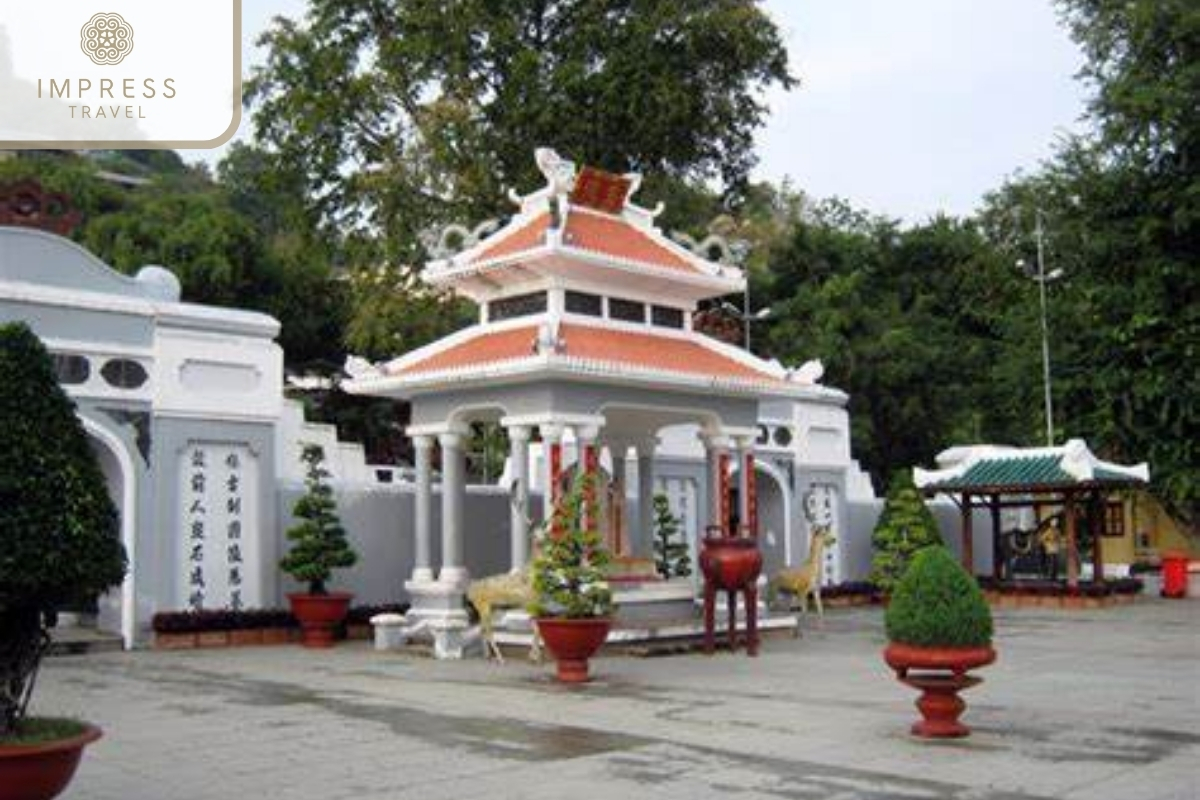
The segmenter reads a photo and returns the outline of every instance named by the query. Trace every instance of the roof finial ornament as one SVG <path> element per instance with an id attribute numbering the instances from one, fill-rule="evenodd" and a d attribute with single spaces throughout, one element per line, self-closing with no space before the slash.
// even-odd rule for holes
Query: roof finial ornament
<path id="1" fill-rule="evenodd" d="M 350 379 L 355 380 L 373 379 L 381 377 L 383 373 L 378 366 L 364 358 L 351 354 L 347 356 L 343 366 L 343 371 Z"/>
<path id="2" fill-rule="evenodd" d="M 669 233 L 672 239 L 690 250 L 696 255 L 704 259 L 711 258 L 713 250 L 717 251 L 718 256 L 716 260 L 721 264 L 730 265 L 736 262 L 733 251 L 724 237 L 717 234 L 710 234 L 702 240 L 698 241 L 687 233 L 676 231 Z"/>
<path id="3" fill-rule="evenodd" d="M 553 149 L 543 147 L 535 149 L 535 160 L 540 170 L 547 180 L 551 196 L 557 201 L 558 220 L 560 225 L 566 219 L 567 205 L 567 198 L 574 189 L 576 178 L 576 166 L 574 162 L 563 158 Z"/>
<path id="4" fill-rule="evenodd" d="M 824 367 L 823 362 L 819 359 L 814 359 L 806 362 L 796 369 L 787 370 L 786 378 L 789 382 L 804 385 L 816 385 L 821 381 L 824 375 Z"/>
<path id="5" fill-rule="evenodd" d="M 420 239 L 431 257 L 435 259 L 447 258 L 460 251 L 469 249 L 477 244 L 500 227 L 500 221 L 493 219 L 482 222 L 472 229 L 457 223 L 448 224 L 438 232 L 435 228 L 421 233 Z M 453 243 L 457 240 L 457 246 Z"/>

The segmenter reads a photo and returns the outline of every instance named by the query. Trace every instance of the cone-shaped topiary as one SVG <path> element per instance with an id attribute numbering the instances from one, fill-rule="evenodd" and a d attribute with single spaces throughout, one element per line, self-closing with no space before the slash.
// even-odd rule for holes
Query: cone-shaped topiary
<path id="1" fill-rule="evenodd" d="M 993 630 L 990 611 L 977 583 L 943 546 L 931 546 L 917 553 L 891 595 L 885 618 L 887 635 L 892 642 L 928 647 L 975 647 L 989 645 Z"/>
<path id="2" fill-rule="evenodd" d="M 910 472 L 903 471 L 897 473 L 891 482 L 885 504 L 872 534 L 873 555 L 870 579 L 884 594 L 889 594 L 904 572 L 915 553 L 931 545 L 943 544 L 936 521 L 913 482 Z"/>
<path id="3" fill-rule="evenodd" d="M 37 668 L 49 642 L 46 623 L 60 605 L 90 601 L 123 579 L 126 559 L 120 538 L 118 513 L 109 496 L 105 479 L 71 400 L 58 385 L 50 355 L 29 328 L 20 323 L 0 326 L 0 738 L 12 732 L 25 715 Z"/>
<path id="4" fill-rule="evenodd" d="M 314 595 L 326 594 L 326 586 L 333 569 L 349 567 L 356 563 L 358 557 L 347 540 L 346 532 L 340 521 L 332 489 L 327 482 L 330 473 L 324 468 L 324 451 L 319 445 L 305 444 L 302 451 L 302 459 L 307 465 L 306 483 L 307 491 L 294 505 L 293 515 L 301 521 L 287 531 L 287 538 L 294 544 L 280 563 L 281 568 L 300 581 L 308 583 L 308 593 Z"/>
<path id="5" fill-rule="evenodd" d="M 655 535 L 653 545 L 657 573 L 666 580 L 675 577 L 685 577 L 691 575 L 691 565 L 687 542 L 680 535 L 679 520 L 672 514 L 668 497 L 660 493 L 653 496 L 654 530 Z"/>

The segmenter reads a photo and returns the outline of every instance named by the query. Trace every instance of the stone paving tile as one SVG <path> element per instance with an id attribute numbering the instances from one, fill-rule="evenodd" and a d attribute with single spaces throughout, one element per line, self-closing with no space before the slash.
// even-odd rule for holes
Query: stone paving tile
<path id="1" fill-rule="evenodd" d="M 503 667 L 478 661 L 447 664 L 352 644 L 319 654 L 291 647 L 101 655 L 52 659 L 46 667 L 35 711 L 83 716 L 104 725 L 107 735 L 88 753 L 66 800 L 158 800 L 443 798 L 699 798 L 712 797 L 868 800 L 895 798 L 1142 800 L 1194 797 L 1200 752 L 1200 604 L 1147 600 L 1134 606 L 1072 615 L 1016 610 L 996 615 L 1000 660 L 968 696 L 975 736 L 963 742 L 930 744 L 907 736 L 915 693 L 897 683 L 882 664 L 880 614 L 872 608 L 830 613 L 825 627 L 797 639 L 770 640 L 759 659 L 728 655 L 598 659 L 596 683 L 576 692 L 557 686 L 547 668 L 513 660 Z"/>

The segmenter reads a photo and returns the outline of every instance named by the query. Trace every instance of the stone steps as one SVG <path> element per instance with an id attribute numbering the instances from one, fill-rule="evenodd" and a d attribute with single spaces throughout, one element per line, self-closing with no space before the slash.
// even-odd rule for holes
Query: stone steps
<path id="1" fill-rule="evenodd" d="M 48 655 L 54 656 L 75 655 L 121 651 L 123 647 L 123 641 L 119 635 L 98 630 L 91 627 L 71 625 L 51 629 L 51 643 Z"/>

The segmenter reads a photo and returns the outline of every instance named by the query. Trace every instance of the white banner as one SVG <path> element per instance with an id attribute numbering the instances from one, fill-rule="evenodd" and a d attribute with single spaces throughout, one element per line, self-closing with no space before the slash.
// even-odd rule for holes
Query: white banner
<path id="1" fill-rule="evenodd" d="M 241 0 L 60 0 L 36 2 L 6 0 L 0 4 L 0 148 L 211 148 L 223 144 L 236 133 L 241 117 Z"/>

